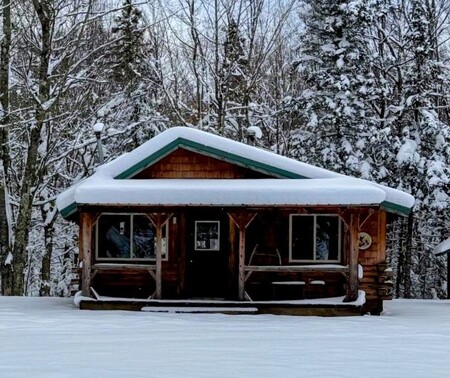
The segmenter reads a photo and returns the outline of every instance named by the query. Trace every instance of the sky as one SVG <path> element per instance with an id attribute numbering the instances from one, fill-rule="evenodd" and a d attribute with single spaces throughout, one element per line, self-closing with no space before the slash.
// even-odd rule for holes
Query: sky
<path id="1" fill-rule="evenodd" d="M 450 370 L 450 300 L 397 300 L 385 302 L 385 311 L 382 316 L 337 317 L 333 318 L 257 315 L 187 314 L 111 311 L 95 311 L 79 310 L 70 298 L 0 297 L 0 377 L 139 377 L 154 378 L 181 377 L 185 378 L 240 377 L 275 378 L 288 377 L 448 377 Z"/>

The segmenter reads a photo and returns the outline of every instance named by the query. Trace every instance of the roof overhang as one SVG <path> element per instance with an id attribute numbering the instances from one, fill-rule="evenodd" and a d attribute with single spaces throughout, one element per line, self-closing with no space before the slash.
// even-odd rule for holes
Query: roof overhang
<path id="1" fill-rule="evenodd" d="M 270 206 L 274 207 L 329 206 L 374 206 L 392 209 L 396 206 L 395 210 L 399 212 L 408 208 L 399 204 L 392 204 L 386 201 L 386 194 L 384 190 L 368 182 L 351 178 L 340 177 L 324 179 L 251 179 L 219 180 L 189 179 L 118 180 L 102 178 L 83 182 L 59 196 L 57 202 L 62 214 L 66 218 L 77 211 L 78 206 L 121 206 L 150 207 L 199 206 L 235 207 L 247 207 Z"/>
<path id="2" fill-rule="evenodd" d="M 57 206 L 63 217 L 67 218 L 76 213 L 79 206 L 88 205 L 179 206 L 310 206 L 329 205 L 344 206 L 348 205 L 377 206 L 387 211 L 407 216 L 414 204 L 414 198 L 410 195 L 398 190 L 364 180 L 346 176 L 301 162 L 261 149 L 187 127 L 176 127 L 163 132 L 129 153 L 123 155 L 109 163 L 99 167 L 94 175 L 74 185 L 61 194 L 57 200 Z M 222 180 L 145 180 L 131 179 L 137 174 L 152 165 L 179 148 L 185 149 L 212 157 L 275 177 L 274 179 Z"/>

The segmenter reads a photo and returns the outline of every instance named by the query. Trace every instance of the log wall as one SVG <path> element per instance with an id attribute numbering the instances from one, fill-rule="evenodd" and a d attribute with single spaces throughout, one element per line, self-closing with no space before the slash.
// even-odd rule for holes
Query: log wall
<path id="1" fill-rule="evenodd" d="M 364 276 L 360 282 L 360 289 L 365 291 L 366 295 L 366 303 L 363 310 L 372 314 L 380 314 L 383 309 L 383 300 L 391 300 L 393 287 L 392 280 L 392 272 L 386 264 L 386 211 L 377 211 L 368 217 L 366 221 L 361 228 L 361 232 L 367 232 L 372 238 L 372 244 L 367 250 L 360 250 L 359 255 L 359 261 L 363 268 Z M 361 215 L 362 222 L 367 217 L 368 213 Z"/>

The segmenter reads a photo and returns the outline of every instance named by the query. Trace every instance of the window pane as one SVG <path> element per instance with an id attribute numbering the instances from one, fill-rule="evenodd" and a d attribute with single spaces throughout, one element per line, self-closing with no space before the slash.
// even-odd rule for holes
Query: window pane
<path id="1" fill-rule="evenodd" d="M 98 257 L 103 258 L 130 258 L 130 215 L 102 215 L 99 220 L 98 231 Z"/>
<path id="2" fill-rule="evenodd" d="M 216 251 L 220 251 L 220 223 L 217 221 L 195 221 L 195 250 Z"/>
<path id="3" fill-rule="evenodd" d="M 339 218 L 336 216 L 317 216 L 316 221 L 316 260 L 338 260 L 339 246 Z"/>
<path id="4" fill-rule="evenodd" d="M 156 257 L 156 230 L 149 218 L 145 216 L 139 215 L 135 215 L 133 218 L 133 257 L 138 258 L 147 259 Z"/>
<path id="5" fill-rule="evenodd" d="M 314 260 L 314 216 L 291 216 L 292 226 L 292 233 L 291 237 L 292 253 L 292 260 Z"/>

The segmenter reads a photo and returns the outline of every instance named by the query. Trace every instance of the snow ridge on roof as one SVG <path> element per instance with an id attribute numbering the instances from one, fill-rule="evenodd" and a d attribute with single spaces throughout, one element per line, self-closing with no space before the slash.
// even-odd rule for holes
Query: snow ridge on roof
<path id="1" fill-rule="evenodd" d="M 156 136 L 129 153 L 123 155 L 106 165 L 99 167 L 98 172 L 103 171 L 112 177 L 129 178 L 120 176 L 138 165 L 148 157 L 156 154 L 165 146 L 169 146 L 177 141 L 184 147 L 190 148 L 190 142 L 196 145 L 217 153 L 221 152 L 232 157 L 238 157 L 270 167 L 273 167 L 296 178 L 318 178 L 337 177 L 342 175 L 333 172 L 291 159 L 257 147 L 251 146 L 209 133 L 191 128 L 185 127 L 173 127 Z"/>
<path id="2" fill-rule="evenodd" d="M 414 204 L 414 197 L 398 190 L 364 180 L 346 176 L 291 159 L 271 152 L 188 127 L 174 127 L 156 136 L 131 152 L 123 155 L 112 161 L 99 167 L 94 175 L 69 188 L 57 197 L 57 206 L 65 217 L 76 211 L 77 204 L 156 205 L 213 205 L 232 206 L 265 205 L 374 205 L 385 204 L 387 209 L 406 214 Z M 128 179 L 178 148 L 183 148 L 202 153 L 270 174 L 280 179 L 239 180 L 130 180 Z"/>

